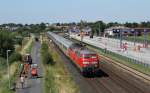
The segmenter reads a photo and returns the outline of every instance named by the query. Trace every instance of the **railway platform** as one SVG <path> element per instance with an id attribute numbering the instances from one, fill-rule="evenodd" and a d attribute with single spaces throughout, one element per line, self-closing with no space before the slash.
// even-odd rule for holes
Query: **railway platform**
<path id="1" fill-rule="evenodd" d="M 91 38 L 88 36 L 84 36 L 83 41 L 84 42 L 97 47 L 104 49 L 106 49 L 110 51 L 126 57 L 136 60 L 142 63 L 143 64 L 150 65 L 150 48 L 144 48 L 143 45 L 144 44 L 138 43 L 137 42 L 135 46 L 133 42 L 125 41 L 127 40 L 122 40 L 122 44 L 126 44 L 126 48 L 121 48 L 120 45 L 120 40 L 116 39 L 109 38 L 99 37 L 93 36 L 95 37 Z M 70 37 L 78 40 L 81 40 L 81 37 L 75 34 L 71 34 Z M 149 45 L 148 47 L 150 47 Z"/>

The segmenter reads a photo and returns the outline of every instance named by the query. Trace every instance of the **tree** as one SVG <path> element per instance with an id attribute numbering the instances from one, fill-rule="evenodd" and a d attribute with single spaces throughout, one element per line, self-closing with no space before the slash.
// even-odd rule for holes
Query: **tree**
<path id="1" fill-rule="evenodd" d="M 39 25 L 39 29 L 42 31 L 45 31 L 46 27 L 46 24 L 42 23 Z"/>
<path id="2" fill-rule="evenodd" d="M 126 27 L 130 27 L 131 28 L 132 27 L 132 23 L 129 23 L 127 22 L 123 25 Z"/>
<path id="3" fill-rule="evenodd" d="M 97 34 L 98 35 L 103 33 L 106 27 L 106 24 L 102 21 L 99 21 L 95 22 L 92 26 L 92 28 L 93 32 Z"/>
<path id="4" fill-rule="evenodd" d="M 135 22 L 133 23 L 132 24 L 132 28 L 135 28 L 139 26 L 139 24 Z"/>
<path id="5" fill-rule="evenodd" d="M 107 24 L 106 27 L 107 28 L 115 26 L 118 26 L 123 25 L 117 22 L 111 22 Z"/>
<path id="6" fill-rule="evenodd" d="M 1 48 L 0 52 L 1 56 L 6 57 L 6 51 L 8 50 L 12 50 L 13 52 L 14 48 L 14 36 L 11 32 L 5 31 L 0 31 L 0 50 Z"/>

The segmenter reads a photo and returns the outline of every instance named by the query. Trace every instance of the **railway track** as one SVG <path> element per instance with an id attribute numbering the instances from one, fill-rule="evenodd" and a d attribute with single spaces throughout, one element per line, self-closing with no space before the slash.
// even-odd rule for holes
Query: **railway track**
<path id="1" fill-rule="evenodd" d="M 138 71 L 135 69 L 126 65 L 122 64 L 119 62 L 115 60 L 114 60 L 111 58 L 107 56 L 107 57 L 103 55 L 100 55 L 101 58 L 105 61 L 110 63 L 110 62 L 115 65 L 122 68 L 123 69 L 127 71 L 133 75 L 148 83 L 150 84 L 150 75 L 148 74 L 143 73 L 139 71 Z M 80 42 L 78 40 L 72 39 L 70 40 L 74 42 Z M 94 51 L 98 52 L 97 48 L 96 50 L 95 48 Z M 86 46 L 93 47 L 88 45 Z M 84 44 L 86 44 L 85 42 Z M 92 49 L 93 49 L 94 48 L 92 48 Z"/>
<path id="2" fill-rule="evenodd" d="M 109 62 L 110 64 L 110 62 L 115 65 L 127 71 L 131 74 L 137 77 L 150 84 L 150 75 L 143 73 L 139 71 L 136 71 L 136 69 L 130 67 L 120 63 L 120 62 L 117 61 L 112 59 L 109 57 L 103 56 L 105 55 L 100 55 L 101 59 L 102 59 L 106 62 Z M 69 39 L 74 42 L 78 42 L 80 41 L 73 39 Z M 97 52 L 97 49 L 95 49 L 93 50 Z M 87 45 L 87 46 L 92 47 L 92 46 Z M 85 42 L 85 44 L 86 44 L 86 43 Z"/>
<path id="3" fill-rule="evenodd" d="M 141 72 L 137 71 L 134 69 L 125 65 L 120 64 L 120 63 L 115 61 L 108 57 L 102 56 L 104 55 L 100 55 L 103 60 L 106 61 L 110 62 L 115 65 L 116 65 L 129 72 L 137 76 L 142 78 L 144 80 L 148 82 L 150 82 L 150 76 L 148 74 L 144 74 Z"/>
<path id="4" fill-rule="evenodd" d="M 83 89 L 87 89 L 89 91 L 86 91 L 82 89 L 81 88 L 81 93 L 117 93 L 115 92 L 111 92 L 111 90 L 110 90 L 105 86 L 99 82 L 98 81 L 96 78 L 92 77 L 83 77 L 80 72 L 79 69 L 76 68 L 74 64 L 71 63 L 73 62 L 69 62 L 72 60 L 68 59 L 68 58 L 65 54 L 64 56 L 64 52 L 63 54 L 62 52 L 56 45 L 52 45 L 52 46 L 50 44 L 48 45 L 52 47 L 60 54 L 66 65 L 66 66 L 70 72 L 71 74 L 72 72 L 72 76 L 76 79 L 74 80 L 79 81 L 83 83 L 78 86 L 82 87 L 86 87 Z M 77 79 L 79 80 L 76 80 Z"/>
<path id="5" fill-rule="evenodd" d="M 105 67 L 106 68 L 102 67 L 103 70 L 110 75 L 110 78 L 109 79 L 117 85 L 124 89 L 125 90 L 129 93 L 145 93 L 145 89 L 142 89 L 142 87 L 139 87 L 139 83 L 137 86 L 135 83 L 136 82 L 131 81 L 126 77 L 123 78 L 120 73 L 120 75 L 119 75 L 115 73 L 109 69 Z M 148 89 L 147 92 L 148 93 Z"/>
<path id="6" fill-rule="evenodd" d="M 141 88 L 137 87 L 138 85 L 137 86 L 131 81 L 127 79 L 129 78 L 124 77 L 124 78 L 119 76 L 118 74 L 116 75 L 117 72 L 113 71 L 110 65 L 102 64 L 101 66 L 101 70 L 103 71 L 98 72 L 102 75 L 98 76 L 89 78 L 83 77 L 77 69 L 67 57 L 62 53 L 60 49 L 54 45 L 53 46 L 53 47 L 61 56 L 64 61 L 65 64 L 68 70 L 72 75 L 75 81 L 79 86 L 81 91 L 81 93 L 149 93 L 150 91 L 148 88 L 147 90 L 148 86 L 144 88 L 142 86 Z"/>

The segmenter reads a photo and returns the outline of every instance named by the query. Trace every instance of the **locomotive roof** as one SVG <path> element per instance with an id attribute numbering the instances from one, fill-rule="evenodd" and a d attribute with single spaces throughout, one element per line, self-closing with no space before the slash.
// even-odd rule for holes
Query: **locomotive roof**
<path id="1" fill-rule="evenodd" d="M 97 53 L 89 49 L 83 45 L 79 43 L 73 43 L 70 47 L 70 48 L 75 49 L 77 49 L 78 52 L 80 52 L 80 54 L 95 54 Z"/>
<path id="2" fill-rule="evenodd" d="M 85 47 L 81 44 L 77 43 L 74 43 L 69 47 L 73 49 L 78 48 L 83 48 Z"/>
<path id="3" fill-rule="evenodd" d="M 85 49 L 83 50 L 81 50 L 80 53 L 83 54 L 96 54 L 96 52 L 92 51 L 88 49 L 89 50 Z"/>

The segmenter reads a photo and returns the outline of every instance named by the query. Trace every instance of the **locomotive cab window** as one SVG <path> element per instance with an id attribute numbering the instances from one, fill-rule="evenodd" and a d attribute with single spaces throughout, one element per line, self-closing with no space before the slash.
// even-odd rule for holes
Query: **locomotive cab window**
<path id="1" fill-rule="evenodd" d="M 95 54 L 84 54 L 83 57 L 86 58 L 97 58 Z"/>
<path id="2" fill-rule="evenodd" d="M 86 58 L 90 58 L 90 55 L 88 54 L 84 54 L 83 57 Z"/>

